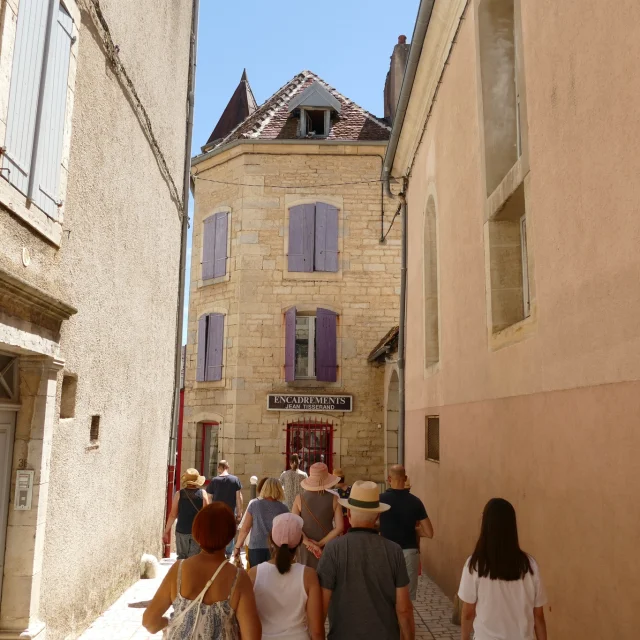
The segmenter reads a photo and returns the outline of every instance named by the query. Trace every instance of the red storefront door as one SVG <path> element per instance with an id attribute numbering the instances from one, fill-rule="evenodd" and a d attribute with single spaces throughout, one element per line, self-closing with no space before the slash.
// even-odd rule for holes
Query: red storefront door
<path id="1" fill-rule="evenodd" d="M 302 420 L 293 422 L 287 424 L 287 440 L 285 468 L 288 469 L 291 455 L 295 453 L 300 457 L 300 469 L 308 473 L 309 467 L 316 462 L 324 462 L 332 472 L 333 466 L 333 424 L 315 420 L 311 421 Z"/>

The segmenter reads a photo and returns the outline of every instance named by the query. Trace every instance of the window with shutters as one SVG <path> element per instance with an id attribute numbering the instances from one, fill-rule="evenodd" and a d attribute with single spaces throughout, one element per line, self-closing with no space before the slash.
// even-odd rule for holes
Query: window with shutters
<path id="1" fill-rule="evenodd" d="M 336 206 L 322 202 L 317 202 L 289 207 L 288 242 L 288 272 L 339 272 L 339 211 Z"/>
<path id="2" fill-rule="evenodd" d="M 337 325 L 338 315 L 333 311 L 321 308 L 316 309 L 315 313 L 307 312 L 298 312 L 296 308 L 291 308 L 285 314 L 285 381 L 290 382 L 297 380 L 315 380 L 319 382 L 336 382 L 338 377 L 337 340 Z"/>
<path id="3" fill-rule="evenodd" d="M 212 313 L 201 316 L 198 323 L 197 352 L 197 367 L 196 382 L 220 381 L 223 377 L 224 331 L 224 315 L 220 313 Z"/>
<path id="4" fill-rule="evenodd" d="M 227 262 L 230 244 L 229 224 L 230 220 L 230 212 L 226 210 L 214 213 L 205 219 L 203 224 L 202 259 L 202 280 L 218 282 L 228 274 Z"/>
<path id="5" fill-rule="evenodd" d="M 61 189 L 61 176 L 64 162 L 65 137 L 69 138 L 68 98 L 69 88 L 76 79 L 70 77 L 71 61 L 77 36 L 76 22 L 63 2 L 47 0 L 19 0 L 16 24 L 15 45 L 11 62 L 9 95 L 1 176 L 24 196 L 24 202 L 11 208 L 46 235 L 42 220 L 29 212 L 31 202 L 52 221 L 60 222 L 62 218 L 63 196 Z M 72 5 L 75 16 L 78 8 Z M 54 242 L 59 242 L 59 238 L 53 237 Z"/>

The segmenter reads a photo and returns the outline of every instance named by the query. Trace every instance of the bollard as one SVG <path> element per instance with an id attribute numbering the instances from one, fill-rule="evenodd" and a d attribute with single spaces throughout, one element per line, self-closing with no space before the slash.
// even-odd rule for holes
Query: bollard
<path id="1" fill-rule="evenodd" d="M 257 476 L 251 476 L 250 481 L 250 496 L 252 500 L 256 498 L 257 496 L 257 486 L 258 480 Z"/>

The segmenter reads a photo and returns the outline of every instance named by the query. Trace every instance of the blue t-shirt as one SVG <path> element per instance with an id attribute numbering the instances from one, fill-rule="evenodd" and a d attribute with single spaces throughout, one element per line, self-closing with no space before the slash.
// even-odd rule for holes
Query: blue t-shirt
<path id="1" fill-rule="evenodd" d="M 212 496 L 212 501 L 219 501 L 225 503 L 235 512 L 237 497 L 237 491 L 241 490 L 242 486 L 239 479 L 233 475 L 230 474 L 222 476 L 217 476 L 211 479 L 206 491 Z"/>
<path id="2" fill-rule="evenodd" d="M 421 500 L 416 496 L 410 493 L 410 489 L 389 489 L 380 495 L 380 502 L 388 504 L 392 507 L 380 515 L 380 531 L 382 536 L 396 543 L 403 549 L 419 549 L 419 545 L 416 530 L 417 523 L 427 518 L 427 513 Z"/>
<path id="3" fill-rule="evenodd" d="M 289 512 L 288 508 L 284 503 L 266 499 L 258 499 L 250 501 L 247 511 L 252 517 L 252 523 L 249 546 L 250 549 L 269 549 L 269 544 L 268 538 L 272 527 L 273 519 L 278 515 Z"/>

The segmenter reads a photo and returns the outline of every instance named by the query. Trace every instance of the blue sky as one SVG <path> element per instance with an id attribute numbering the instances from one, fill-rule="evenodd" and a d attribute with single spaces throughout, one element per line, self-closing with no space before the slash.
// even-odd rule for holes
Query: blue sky
<path id="1" fill-rule="evenodd" d="M 313 71 L 342 93 L 376 115 L 383 116 L 383 89 L 391 53 L 399 35 L 404 34 L 410 40 L 420 0 L 342 0 L 332 3 L 289 2 L 262 0 L 236 0 L 230 3 L 219 0 L 201 0 L 197 63 L 195 117 L 192 155 L 196 155 L 209 136 L 237 85 L 245 67 L 256 100 L 259 105 L 295 75 L 305 69 Z M 187 272 L 191 258 L 191 237 L 188 238 Z M 185 321 L 188 297 L 185 304 Z"/>

